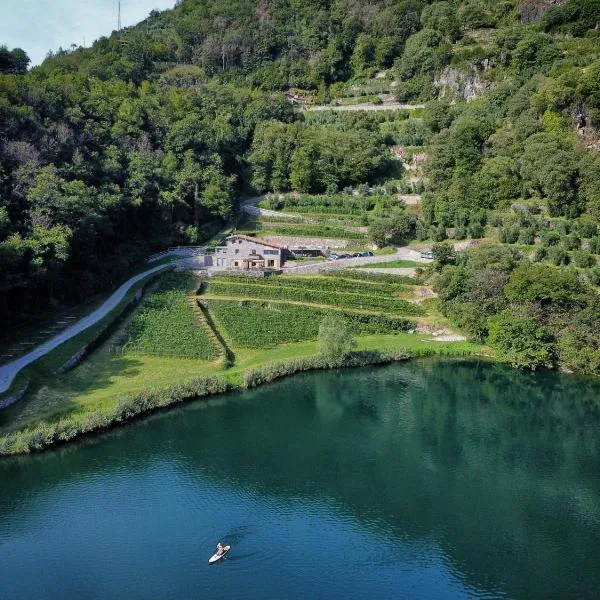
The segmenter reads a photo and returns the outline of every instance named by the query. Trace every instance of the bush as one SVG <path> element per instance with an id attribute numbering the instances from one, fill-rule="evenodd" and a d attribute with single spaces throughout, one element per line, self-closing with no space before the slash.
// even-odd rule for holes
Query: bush
<path id="1" fill-rule="evenodd" d="M 331 314 L 324 317 L 319 325 L 318 338 L 318 345 L 320 355 L 333 362 L 342 361 L 356 345 L 355 340 L 343 319 L 336 315 Z"/>
<path id="2" fill-rule="evenodd" d="M 573 251 L 573 261 L 576 266 L 583 268 L 587 268 L 593 266 L 596 262 L 592 255 L 587 251 L 582 249 Z"/>
<path id="3" fill-rule="evenodd" d="M 544 232 L 541 237 L 541 241 L 542 245 L 547 247 L 550 246 L 555 246 L 559 244 L 561 239 L 559 234 L 556 231 L 550 230 Z"/>
<path id="4" fill-rule="evenodd" d="M 588 277 L 589 280 L 591 284 L 596 286 L 600 286 L 600 267 L 596 266 L 590 268 L 587 273 Z"/>
<path id="5" fill-rule="evenodd" d="M 518 242 L 520 231 L 518 226 L 514 226 L 512 227 L 504 227 L 500 230 L 499 234 L 499 238 L 500 242 L 510 244 L 514 244 Z"/>
<path id="6" fill-rule="evenodd" d="M 597 235 L 598 231 L 598 227 L 596 223 L 589 219 L 581 218 L 575 221 L 575 229 L 578 234 L 583 238 L 587 239 L 592 238 Z"/>
<path id="7" fill-rule="evenodd" d="M 556 266 L 565 265 L 569 264 L 570 258 L 567 252 L 562 248 L 558 246 L 550 246 L 547 250 L 547 257 L 550 262 Z"/>
<path id="8" fill-rule="evenodd" d="M 520 244 L 529 245 L 533 245 L 535 242 L 535 231 L 530 228 L 525 228 L 520 231 L 518 241 Z"/>
<path id="9" fill-rule="evenodd" d="M 437 242 L 441 242 L 447 239 L 447 233 L 446 228 L 442 225 L 440 223 L 440 225 L 436 227 L 433 231 L 433 233 L 432 238 Z"/>
<path id="10" fill-rule="evenodd" d="M 498 350 L 500 356 L 516 367 L 534 370 L 539 367 L 552 367 L 555 360 L 555 350 L 552 337 L 548 329 L 538 324 L 533 318 L 525 317 L 518 317 L 509 311 L 495 316 L 489 319 L 489 333 L 488 342 Z"/>
<path id="11" fill-rule="evenodd" d="M 548 252 L 547 248 L 543 247 L 537 247 L 535 251 L 533 260 L 537 262 L 544 261 L 547 257 Z"/>
<path id="12" fill-rule="evenodd" d="M 581 248 L 581 240 L 577 234 L 572 233 L 563 237 L 563 244 L 566 250 L 575 250 Z"/>
<path id="13" fill-rule="evenodd" d="M 475 239 L 479 239 L 485 236 L 485 227 L 478 222 L 472 222 L 469 227 L 469 234 L 471 238 Z"/>
<path id="14" fill-rule="evenodd" d="M 591 238 L 589 242 L 589 251 L 595 254 L 600 254 L 600 236 L 596 236 L 592 238 Z"/>

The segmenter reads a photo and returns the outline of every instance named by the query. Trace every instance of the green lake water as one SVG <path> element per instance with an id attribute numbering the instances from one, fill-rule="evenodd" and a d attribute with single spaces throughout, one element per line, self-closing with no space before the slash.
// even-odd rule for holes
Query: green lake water
<path id="1" fill-rule="evenodd" d="M 600 384 L 586 379 L 550 374 L 524 373 L 493 364 L 428 360 L 369 369 L 303 374 L 254 391 L 191 404 L 46 454 L 0 461 L 0 596 L 1 600 L 186 599 L 540 598 L 600 598 Z M 228 558 L 211 567 L 206 563 L 219 539 L 233 546 Z"/>

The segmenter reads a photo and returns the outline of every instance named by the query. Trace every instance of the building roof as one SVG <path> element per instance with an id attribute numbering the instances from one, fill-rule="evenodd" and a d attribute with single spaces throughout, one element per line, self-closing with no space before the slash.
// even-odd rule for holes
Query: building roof
<path id="1" fill-rule="evenodd" d="M 235 238 L 240 238 L 247 241 L 253 242 L 259 244 L 263 246 L 270 247 L 278 249 L 283 249 L 283 246 L 269 242 L 265 242 L 257 238 L 240 234 L 234 234 L 227 237 L 227 240 Z"/>

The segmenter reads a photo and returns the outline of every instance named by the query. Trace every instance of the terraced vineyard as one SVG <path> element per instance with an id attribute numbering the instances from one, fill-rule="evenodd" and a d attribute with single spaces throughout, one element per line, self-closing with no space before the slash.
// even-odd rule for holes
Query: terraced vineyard
<path id="1" fill-rule="evenodd" d="M 415 323 L 408 319 L 375 314 L 362 314 L 301 306 L 279 302 L 236 300 L 210 300 L 208 306 L 215 319 L 226 332 L 228 337 L 237 345 L 248 348 L 263 348 L 285 343 L 316 339 L 321 319 L 327 314 L 334 312 L 341 314 L 354 334 L 385 334 L 410 331 L 415 328 Z"/>
<path id="2" fill-rule="evenodd" d="M 283 285 L 279 287 L 250 282 L 245 283 L 229 281 L 225 278 L 211 280 L 205 290 L 208 295 L 215 296 L 236 297 L 258 299 L 275 299 L 288 300 L 294 302 L 305 302 L 322 306 L 330 306 L 342 309 L 354 309 L 375 312 L 388 312 L 400 315 L 421 315 L 425 312 L 418 306 L 400 298 L 382 293 L 377 289 L 373 289 L 369 295 L 354 292 L 332 291 L 311 288 L 309 284 L 296 287 Z"/>
<path id="3" fill-rule="evenodd" d="M 276 276 L 256 279 L 232 276 L 212 277 L 203 287 L 202 296 L 217 325 L 234 345 L 249 348 L 264 348 L 281 344 L 316 339 L 320 322 L 325 315 L 335 313 L 342 316 L 354 334 L 388 334 L 412 331 L 417 326 L 414 317 L 424 315 L 423 308 L 399 297 L 399 294 L 410 295 L 411 288 L 401 281 L 394 281 L 392 277 L 379 281 L 366 278 L 353 280 L 344 276 Z"/>
<path id="4" fill-rule="evenodd" d="M 196 279 L 188 275 L 170 275 L 162 280 L 159 288 L 147 296 L 131 321 L 124 335 L 123 352 L 163 356 L 211 360 L 215 358 L 215 348 L 207 332 L 203 327 L 190 302 L 189 291 L 195 287 Z"/>

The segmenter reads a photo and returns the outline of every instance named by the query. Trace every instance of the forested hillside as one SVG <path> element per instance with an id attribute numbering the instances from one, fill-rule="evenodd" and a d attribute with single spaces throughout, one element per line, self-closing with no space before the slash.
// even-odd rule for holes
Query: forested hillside
<path id="1" fill-rule="evenodd" d="M 595 0 L 320 0 L 181 0 L 170 12 L 154 13 L 136 27 L 101 38 L 89 49 L 60 50 L 27 73 L 28 59 L 21 49 L 0 49 L 0 318 L 5 329 L 52 304 L 74 302 L 112 285 L 151 251 L 171 243 L 194 243 L 203 240 L 234 217 L 242 194 L 282 191 L 337 194 L 378 184 L 388 193 L 423 193 L 418 210 L 379 213 L 374 224 L 378 240 L 493 238 L 512 247 L 519 257 L 559 265 L 575 262 L 582 286 L 596 285 L 600 199 L 600 3 Z M 381 94 L 426 106 L 411 113 L 320 114 L 296 111 L 284 94 L 289 91 L 305 103 L 381 101 Z M 475 326 L 459 315 L 458 306 L 474 294 L 468 281 L 453 295 L 444 288 L 451 276 L 439 282 L 442 298 L 459 300 L 444 310 L 480 339 L 488 339 L 488 319 L 510 305 L 486 309 Z M 424 164 L 421 177 L 408 177 L 406 161 L 415 156 Z"/>

